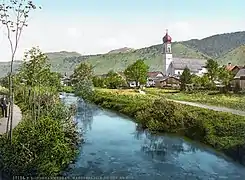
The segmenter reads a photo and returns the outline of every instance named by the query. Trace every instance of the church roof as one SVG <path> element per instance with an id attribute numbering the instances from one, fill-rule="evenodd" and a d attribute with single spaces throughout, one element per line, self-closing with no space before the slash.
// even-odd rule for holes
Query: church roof
<path id="1" fill-rule="evenodd" d="M 172 64 L 174 69 L 184 70 L 187 67 L 192 71 L 194 72 L 199 70 L 206 66 L 206 60 L 200 59 L 183 58 L 173 58 L 173 60 Z"/>

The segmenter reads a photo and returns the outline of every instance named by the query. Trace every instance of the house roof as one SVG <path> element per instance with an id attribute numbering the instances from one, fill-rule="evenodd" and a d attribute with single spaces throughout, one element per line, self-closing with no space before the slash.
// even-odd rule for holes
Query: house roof
<path id="1" fill-rule="evenodd" d="M 160 82 L 165 81 L 170 78 L 172 78 L 178 81 L 179 81 L 181 80 L 177 77 L 173 76 L 166 76 L 160 80 Z"/>
<path id="2" fill-rule="evenodd" d="M 237 66 L 229 65 L 228 65 L 224 68 L 226 68 L 226 70 L 231 71 Z"/>
<path id="3" fill-rule="evenodd" d="M 151 78 L 156 78 L 157 76 L 157 75 L 161 74 L 163 77 L 163 73 L 159 71 L 154 71 L 156 72 L 149 72 L 148 71 L 147 76 Z"/>
<path id="4" fill-rule="evenodd" d="M 189 71 L 196 72 L 206 66 L 206 60 L 200 59 L 183 58 L 173 58 L 173 60 L 172 64 L 174 69 L 184 70 L 187 67 L 191 70 Z"/>
<path id="5" fill-rule="evenodd" d="M 241 76 L 245 76 L 245 68 L 243 68 L 239 70 L 234 78 L 236 79 L 240 79 Z"/>
<path id="6" fill-rule="evenodd" d="M 244 67 L 245 66 L 241 66 L 233 65 L 235 66 L 231 65 L 227 65 L 226 68 L 228 71 L 232 71 L 236 68 L 240 69 Z"/>

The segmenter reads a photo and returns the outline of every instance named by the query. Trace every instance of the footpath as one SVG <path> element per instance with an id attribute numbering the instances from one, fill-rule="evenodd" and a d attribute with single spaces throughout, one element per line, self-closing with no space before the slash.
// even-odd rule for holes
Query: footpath
<path id="1" fill-rule="evenodd" d="M 13 120 L 12 125 L 13 129 L 16 127 L 21 120 L 22 118 L 22 114 L 20 108 L 16 105 L 14 105 L 13 112 Z M 4 118 L 0 118 L 0 134 L 4 134 L 6 132 L 7 122 L 8 118 L 2 117 Z"/>
<path id="2" fill-rule="evenodd" d="M 194 106 L 198 107 L 212 110 L 216 111 L 227 112 L 238 115 L 243 116 L 245 116 L 245 111 L 238 110 L 224 107 L 215 106 L 203 104 L 193 102 L 181 101 L 167 99 L 170 101 L 173 101 L 174 102 L 188 105 L 193 106 Z"/>

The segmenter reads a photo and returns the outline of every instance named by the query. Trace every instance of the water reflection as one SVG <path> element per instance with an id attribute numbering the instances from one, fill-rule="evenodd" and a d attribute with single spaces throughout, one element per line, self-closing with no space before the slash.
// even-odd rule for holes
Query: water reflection
<path id="1" fill-rule="evenodd" d="M 85 135 L 85 142 L 80 149 L 80 154 L 75 163 L 71 165 L 65 174 L 67 176 L 120 176 L 129 177 L 142 180 L 147 179 L 197 179 L 244 179 L 245 175 L 245 168 L 221 156 L 211 149 L 197 143 L 189 142 L 182 138 L 166 134 L 153 134 L 143 130 L 128 118 L 113 112 L 100 109 L 95 106 L 86 104 L 81 100 L 78 104 L 78 112 L 76 117 L 80 126 L 86 131 Z"/>

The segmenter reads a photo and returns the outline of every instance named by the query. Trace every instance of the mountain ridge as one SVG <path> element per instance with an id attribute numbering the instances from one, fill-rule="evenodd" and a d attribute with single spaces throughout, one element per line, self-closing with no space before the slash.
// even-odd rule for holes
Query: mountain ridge
<path id="1" fill-rule="evenodd" d="M 94 68 L 95 74 L 102 74 L 107 72 L 110 70 L 121 71 L 125 69 L 128 65 L 134 62 L 138 59 L 144 59 L 146 63 L 150 66 L 150 71 L 161 70 L 162 68 L 162 44 L 155 44 L 147 47 L 136 49 L 125 47 L 120 48 L 112 50 L 107 53 L 103 54 L 87 55 L 82 55 L 79 53 L 74 51 L 72 52 L 65 51 L 53 52 L 49 52 L 45 53 L 48 57 L 51 65 L 51 69 L 58 72 L 71 74 L 76 66 L 77 65 L 82 62 L 86 62 L 91 64 Z M 243 47 L 245 44 L 245 31 L 238 31 L 238 32 L 218 34 L 210 36 L 205 38 L 199 39 L 192 39 L 187 41 L 173 42 L 172 47 L 173 57 L 207 59 L 211 58 L 217 60 L 221 64 L 226 64 L 229 62 L 233 62 L 239 64 L 245 64 L 245 53 L 243 53 L 245 47 Z M 9 67 L 10 62 L 0 62 L 0 76 L 3 76 L 7 74 Z M 22 61 L 16 61 L 14 69 L 17 70 Z"/>

